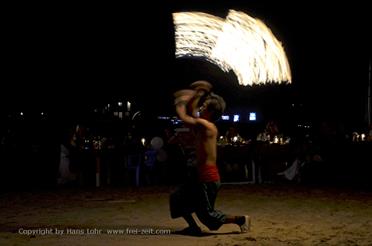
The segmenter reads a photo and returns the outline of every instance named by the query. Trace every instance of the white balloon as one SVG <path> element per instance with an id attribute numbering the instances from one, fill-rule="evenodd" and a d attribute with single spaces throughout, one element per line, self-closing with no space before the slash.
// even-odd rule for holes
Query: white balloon
<path id="1" fill-rule="evenodd" d="M 153 149 L 158 150 L 163 147 L 164 143 L 162 139 L 163 138 L 158 137 L 154 137 L 154 139 L 153 137 L 150 143 Z"/>

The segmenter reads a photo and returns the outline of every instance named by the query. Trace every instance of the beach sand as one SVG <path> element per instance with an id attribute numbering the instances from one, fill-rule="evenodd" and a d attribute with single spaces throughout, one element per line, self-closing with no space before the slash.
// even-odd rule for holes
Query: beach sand
<path id="1" fill-rule="evenodd" d="M 224 184 L 221 189 L 216 202 L 216 208 L 230 214 L 249 214 L 252 218 L 252 230 L 248 233 L 240 234 L 237 225 L 224 225 L 217 231 L 210 231 L 202 225 L 203 235 L 199 237 L 180 235 L 175 232 L 187 226 L 183 220 L 170 218 L 168 201 L 170 192 L 176 187 L 170 186 L 142 187 L 134 188 L 126 187 L 118 188 L 106 187 L 94 189 L 59 189 L 46 191 L 8 192 L 0 194 L 0 245 L 139 245 L 211 245 L 215 246 L 236 245 L 372 245 L 372 192 L 342 188 L 311 187 L 288 185 L 232 185 Z"/>

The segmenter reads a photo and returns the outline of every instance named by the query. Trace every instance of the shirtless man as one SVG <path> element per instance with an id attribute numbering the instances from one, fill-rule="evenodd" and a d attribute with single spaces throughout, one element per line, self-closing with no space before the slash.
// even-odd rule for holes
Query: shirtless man
<path id="1" fill-rule="evenodd" d="M 196 150 L 198 181 L 197 183 L 187 184 L 178 188 L 170 197 L 170 202 L 171 218 L 183 217 L 189 226 L 182 231 L 183 234 L 196 235 L 201 235 L 201 230 L 191 214 L 195 212 L 199 220 L 211 230 L 218 230 L 222 225 L 231 223 L 236 224 L 240 227 L 241 232 L 247 232 L 250 228 L 250 217 L 246 215 L 238 216 L 227 215 L 220 211 L 214 209 L 214 205 L 218 191 L 221 185 L 220 178 L 217 166 L 217 142 L 218 130 L 216 126 L 213 122 L 219 119 L 225 108 L 225 102 L 221 97 L 211 92 L 212 85 L 205 81 L 198 81 L 191 84 L 192 91 L 188 89 L 179 91 L 174 94 L 175 98 L 176 111 L 180 119 L 186 124 L 190 125 L 194 131 L 196 139 Z"/>

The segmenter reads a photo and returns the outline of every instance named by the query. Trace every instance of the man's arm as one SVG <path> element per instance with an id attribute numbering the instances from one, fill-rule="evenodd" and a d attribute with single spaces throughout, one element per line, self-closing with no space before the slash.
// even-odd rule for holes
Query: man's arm
<path id="1" fill-rule="evenodd" d="M 187 101 L 187 98 L 183 99 L 177 99 L 179 100 L 175 102 L 176 107 L 176 111 L 178 115 L 179 118 L 183 121 L 188 124 L 195 125 L 197 124 L 197 118 L 195 118 L 187 114 L 187 111 L 186 106 L 190 99 L 191 99 L 190 97 Z"/>
<path id="2" fill-rule="evenodd" d="M 200 118 L 196 118 L 191 116 L 187 114 L 186 105 L 187 105 L 187 101 L 183 101 L 176 104 L 176 111 L 180 119 L 186 123 L 192 125 L 201 125 L 207 129 L 208 130 L 212 131 L 216 131 L 216 129 L 215 125 L 207 120 Z"/>
<path id="3" fill-rule="evenodd" d="M 176 113 L 177 111 L 178 116 L 181 120 L 187 124 L 194 125 L 200 124 L 202 125 L 209 130 L 215 130 L 215 126 L 213 123 L 201 118 L 198 118 L 188 114 L 187 107 L 187 106 L 190 101 L 196 95 L 197 91 L 185 89 L 186 90 L 181 90 L 174 93 L 175 99 Z"/>

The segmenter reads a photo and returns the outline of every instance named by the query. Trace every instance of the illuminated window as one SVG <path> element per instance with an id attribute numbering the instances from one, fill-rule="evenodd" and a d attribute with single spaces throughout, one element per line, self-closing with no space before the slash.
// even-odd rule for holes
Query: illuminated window
<path id="1" fill-rule="evenodd" d="M 249 116 L 249 120 L 252 121 L 256 121 L 256 113 L 254 112 L 250 112 Z"/>
<path id="2" fill-rule="evenodd" d="M 229 120 L 230 118 L 230 116 L 226 115 L 222 115 L 222 120 Z"/>
<path id="3" fill-rule="evenodd" d="M 234 122 L 238 122 L 240 117 L 239 115 L 234 115 L 233 120 Z"/>

